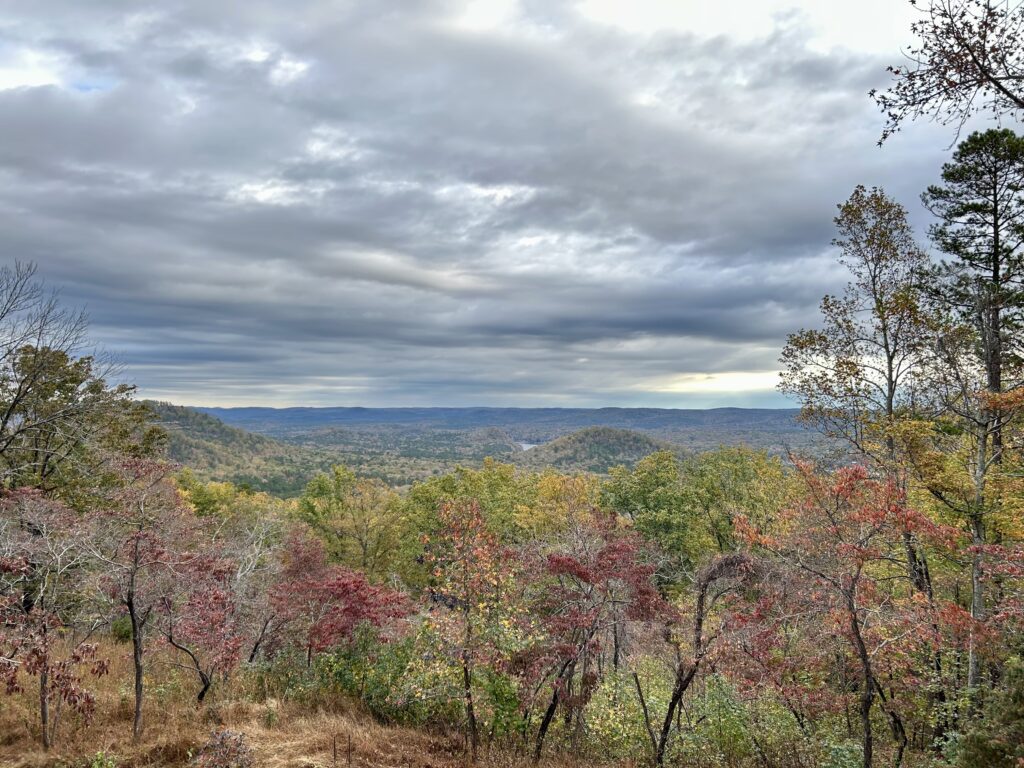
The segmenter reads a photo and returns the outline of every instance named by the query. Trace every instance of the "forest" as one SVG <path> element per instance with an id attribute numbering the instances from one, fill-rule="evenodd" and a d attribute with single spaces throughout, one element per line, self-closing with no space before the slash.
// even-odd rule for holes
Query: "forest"
<path id="1" fill-rule="evenodd" d="M 920 200 L 931 219 L 927 245 L 918 241 L 906 206 L 879 187 L 859 186 L 836 208 L 834 249 L 847 281 L 844 293 L 823 297 L 816 327 L 793 329 L 780 353 L 780 390 L 800 405 L 800 420 L 823 437 L 780 454 L 741 444 L 685 452 L 641 441 L 646 455 L 603 471 L 551 467 L 565 444 L 534 463 L 485 458 L 467 467 L 452 446 L 453 467 L 388 484 L 369 462 L 345 467 L 320 447 L 278 443 L 139 399 L 116 360 L 94 353 L 87 318 L 41 280 L 31 262 L 0 267 L 0 765 L 31 767 L 420 765 L 592 765 L 766 768 L 907 766 L 1020 767 L 1024 758 L 1024 139 L 1009 127 L 964 132 Z M 1005 115 L 1024 108 L 1019 64 L 1024 10 L 980 2 L 934 3 L 916 31 L 923 41 L 916 70 L 894 70 L 895 86 L 876 98 L 888 116 L 884 141 L 906 120 L 927 116 L 965 126 L 983 103 Z M 168 416 L 220 435 L 221 444 L 278 469 L 269 493 L 246 481 L 247 461 L 216 456 L 212 464 L 239 481 L 218 480 L 168 457 L 172 438 L 200 462 L 205 445 L 169 431 Z"/>

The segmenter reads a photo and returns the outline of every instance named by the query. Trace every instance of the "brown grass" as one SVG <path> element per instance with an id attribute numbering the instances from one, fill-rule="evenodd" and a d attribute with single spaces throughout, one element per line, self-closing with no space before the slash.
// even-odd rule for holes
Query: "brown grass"
<path id="1" fill-rule="evenodd" d="M 349 765 L 382 768 L 451 768 L 470 764 L 460 735 L 382 725 L 351 701 L 336 701 L 313 709 L 292 703 L 246 701 L 229 686 L 218 691 L 219 697 L 198 709 L 194 704 L 194 681 L 187 673 L 171 665 L 169 657 L 154 652 L 148 671 L 143 737 L 138 745 L 131 743 L 132 704 L 130 651 L 127 645 L 106 644 L 101 655 L 111 660 L 111 674 L 89 684 L 97 697 L 96 713 L 88 725 L 75 715 L 62 713 L 55 745 L 48 753 L 41 750 L 37 720 L 37 691 L 34 678 L 28 679 L 27 691 L 12 697 L 0 697 L 0 768 L 88 768 L 98 752 L 111 757 L 119 768 L 166 768 L 185 765 L 218 726 L 244 733 L 260 768 L 345 768 Z M 482 757 L 480 764 L 489 768 L 517 768 L 530 762 L 504 751 Z M 572 764 L 561 760 L 544 764 L 566 766 Z"/>

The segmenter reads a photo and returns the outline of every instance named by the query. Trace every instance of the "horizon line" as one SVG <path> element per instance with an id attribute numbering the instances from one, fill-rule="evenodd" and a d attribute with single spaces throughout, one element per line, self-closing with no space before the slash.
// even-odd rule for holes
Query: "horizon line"
<path id="1" fill-rule="evenodd" d="M 571 411 L 630 410 L 665 411 L 707 411 L 728 410 L 751 411 L 800 411 L 798 406 L 735 406 L 729 405 L 701 407 L 617 406 L 526 406 L 474 405 L 399 405 L 377 406 L 347 405 L 206 405 L 179 403 L 153 398 L 139 398 L 143 402 L 150 402 L 194 409 L 223 410 L 257 409 L 268 410 L 332 410 L 336 409 L 363 410 L 551 410 Z"/>

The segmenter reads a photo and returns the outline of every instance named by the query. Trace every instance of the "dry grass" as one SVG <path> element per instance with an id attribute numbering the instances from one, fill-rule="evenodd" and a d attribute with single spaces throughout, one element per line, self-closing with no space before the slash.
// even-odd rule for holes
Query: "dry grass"
<path id="1" fill-rule="evenodd" d="M 230 689 L 220 690 L 221 698 L 199 709 L 193 704 L 194 681 L 159 654 L 153 654 L 147 681 L 144 736 L 138 745 L 131 744 L 131 671 L 129 646 L 108 644 L 102 654 L 111 660 L 111 674 L 90 684 L 97 697 L 96 714 L 88 726 L 75 715 L 62 714 L 55 746 L 47 753 L 41 749 L 36 718 L 37 690 L 32 688 L 14 697 L 0 697 L 0 768 L 88 768 L 98 752 L 111 757 L 119 768 L 166 768 L 185 765 L 214 729 L 221 726 L 245 734 L 260 768 L 345 768 L 349 765 L 382 768 L 452 768 L 469 764 L 462 739 L 457 735 L 382 725 L 350 702 L 337 702 L 314 711 L 293 703 L 255 703 L 238 698 Z M 479 763 L 490 768 L 517 768 L 530 762 L 504 752 L 485 756 Z M 571 764 L 545 761 L 548 766 Z"/>

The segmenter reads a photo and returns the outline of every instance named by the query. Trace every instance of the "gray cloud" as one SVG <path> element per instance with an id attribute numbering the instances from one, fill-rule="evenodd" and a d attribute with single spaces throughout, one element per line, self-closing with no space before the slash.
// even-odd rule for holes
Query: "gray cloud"
<path id="1" fill-rule="evenodd" d="M 57 83 L 0 89 L 0 258 L 36 260 L 45 276 L 91 313 L 96 339 L 120 354 L 143 394 L 192 403 L 709 405 L 782 403 L 770 390 L 706 393 L 677 384 L 688 375 L 773 371 L 785 333 L 814 322 L 817 301 L 843 282 L 828 253 L 834 207 L 858 183 L 885 185 L 913 209 L 917 193 L 938 173 L 950 136 L 926 127 L 876 150 L 880 122 L 865 92 L 884 79 L 884 62 L 871 54 L 813 51 L 807 31 L 788 21 L 753 42 L 670 33 L 639 37 L 585 20 L 569 2 L 523 3 L 517 23 L 493 32 L 460 30 L 452 22 L 462 6 L 453 0 L 367 3 L 319 0 L 235 3 L 167 2 L 126 14 L 121 2 L 57 0 L 43 4 L 14 1 L 0 32 L 0 71 L 42 61 Z"/>

